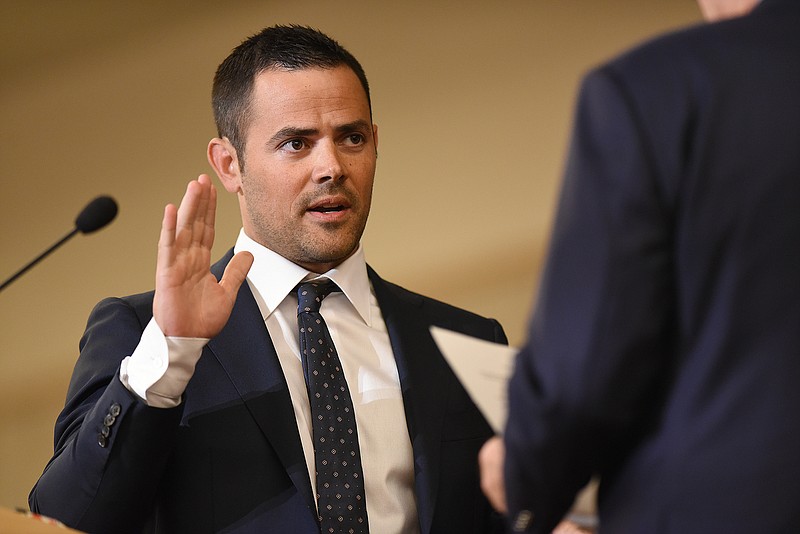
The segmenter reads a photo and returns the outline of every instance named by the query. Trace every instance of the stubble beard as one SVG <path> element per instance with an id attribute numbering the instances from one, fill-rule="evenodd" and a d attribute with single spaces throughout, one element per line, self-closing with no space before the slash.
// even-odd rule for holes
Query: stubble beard
<path id="1" fill-rule="evenodd" d="M 369 213 L 371 195 L 366 199 L 360 199 L 348 191 L 334 187 L 322 194 L 343 194 L 348 200 L 353 216 L 343 223 L 311 223 L 310 227 L 306 224 L 305 212 L 295 214 L 296 224 L 278 224 L 263 217 L 253 218 L 252 223 L 255 235 L 249 237 L 296 264 L 304 266 L 319 265 L 338 265 L 352 255 L 358 247 L 362 235 L 365 229 Z M 306 205 L 321 195 L 317 190 L 309 200 L 304 199 L 301 205 Z"/>

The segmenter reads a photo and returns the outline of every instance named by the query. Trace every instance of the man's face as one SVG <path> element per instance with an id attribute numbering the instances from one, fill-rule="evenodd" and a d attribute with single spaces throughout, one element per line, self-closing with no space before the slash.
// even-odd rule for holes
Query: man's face
<path id="1" fill-rule="evenodd" d="M 245 232 L 253 239 L 297 264 L 315 272 L 324 272 L 342 262 L 356 250 L 368 218 L 377 156 L 377 129 L 372 123 L 366 95 L 357 77 L 350 68 L 341 66 L 333 69 L 315 68 L 291 71 L 277 70 L 264 71 L 256 77 L 242 158 L 244 170 L 240 177 L 238 193 Z"/>

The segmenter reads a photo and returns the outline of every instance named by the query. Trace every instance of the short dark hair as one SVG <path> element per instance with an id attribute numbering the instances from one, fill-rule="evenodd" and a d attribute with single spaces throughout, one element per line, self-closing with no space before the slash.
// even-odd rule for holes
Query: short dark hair
<path id="1" fill-rule="evenodd" d="M 227 137 L 241 158 L 244 148 L 244 135 L 256 76 L 265 70 L 277 68 L 288 70 L 298 70 L 310 68 L 333 68 L 343 65 L 347 66 L 357 75 L 365 92 L 371 114 L 371 102 L 368 82 L 364 70 L 354 56 L 337 42 L 317 29 L 298 25 L 278 25 L 266 28 L 242 42 L 219 66 L 214 77 L 212 92 L 212 103 L 218 136 Z"/>

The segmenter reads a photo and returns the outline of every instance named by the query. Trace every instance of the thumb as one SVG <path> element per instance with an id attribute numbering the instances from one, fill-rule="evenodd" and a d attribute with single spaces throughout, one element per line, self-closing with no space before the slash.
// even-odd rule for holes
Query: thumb
<path id="1" fill-rule="evenodd" d="M 224 287 L 228 294 L 235 295 L 244 281 L 254 261 L 254 256 L 249 252 L 243 251 L 236 254 L 227 265 L 219 284 Z"/>

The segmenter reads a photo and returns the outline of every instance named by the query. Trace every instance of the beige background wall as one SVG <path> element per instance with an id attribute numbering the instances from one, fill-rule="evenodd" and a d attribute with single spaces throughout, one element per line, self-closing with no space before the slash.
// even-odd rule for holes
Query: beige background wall
<path id="1" fill-rule="evenodd" d="M 240 40 L 269 24 L 295 22 L 317 26 L 339 40 L 362 61 L 372 85 L 375 121 L 381 130 L 374 207 L 365 238 L 368 259 L 380 274 L 405 286 L 502 320 L 514 345 L 522 341 L 550 225 L 579 76 L 592 66 L 649 35 L 699 20 L 699 11 L 692 0 L 512 0 L 503 2 L 437 1 L 333 3 L 324 1 L 132 2 L 37 0 L 30 2 L 2 0 L 0 15 L 0 279 L 4 279 L 71 228 L 75 215 L 94 195 L 111 194 L 121 204 L 118 219 L 97 235 L 78 236 L 0 295 L 0 507 L 26 506 L 26 495 L 52 453 L 52 425 L 60 409 L 88 312 L 100 298 L 151 289 L 155 250 L 163 204 L 180 200 L 185 182 L 208 170 L 204 146 L 214 133 L 209 104 L 210 80 L 217 65 Z M 231 245 L 240 226 L 235 200 L 223 194 L 219 216 L 216 257 Z"/>

